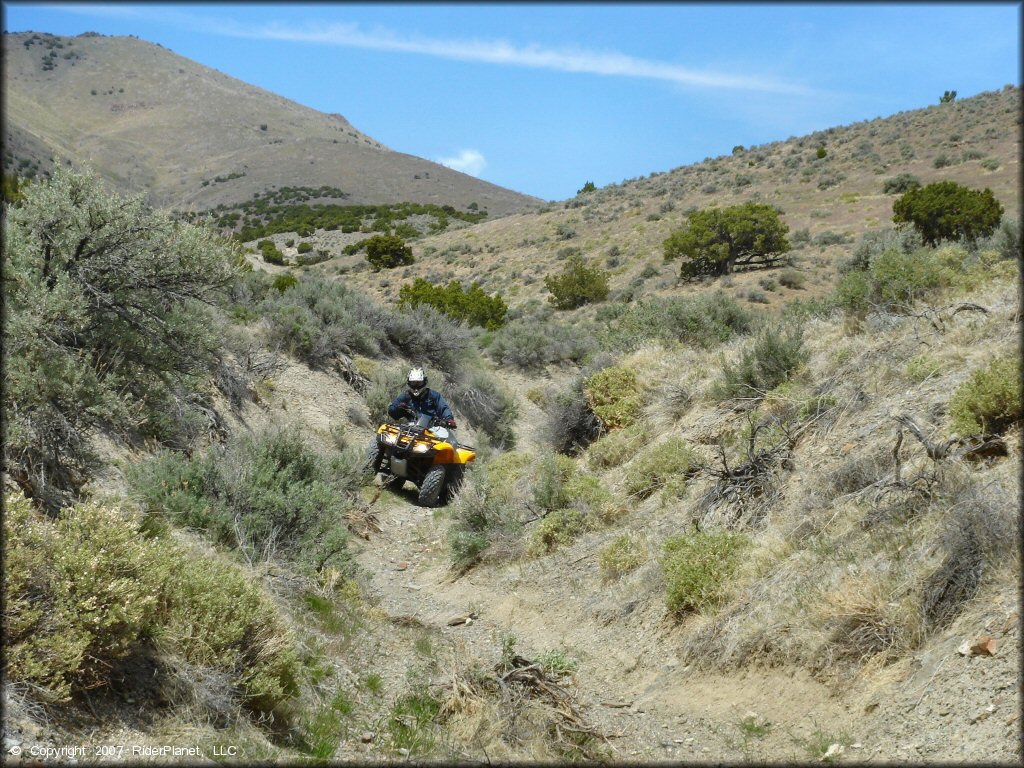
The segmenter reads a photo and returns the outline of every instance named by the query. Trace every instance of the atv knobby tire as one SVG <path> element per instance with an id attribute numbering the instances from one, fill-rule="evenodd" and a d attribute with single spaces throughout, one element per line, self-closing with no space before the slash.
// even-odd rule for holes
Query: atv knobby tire
<path id="1" fill-rule="evenodd" d="M 379 470 L 382 459 L 383 451 L 375 440 L 368 448 L 367 453 L 367 461 L 365 467 L 365 471 L 375 474 Z"/>
<path id="2" fill-rule="evenodd" d="M 421 506 L 430 507 L 437 506 L 440 500 L 442 492 L 444 488 L 446 475 L 445 467 L 442 465 L 435 465 L 427 472 L 419 489 L 418 501 Z"/>

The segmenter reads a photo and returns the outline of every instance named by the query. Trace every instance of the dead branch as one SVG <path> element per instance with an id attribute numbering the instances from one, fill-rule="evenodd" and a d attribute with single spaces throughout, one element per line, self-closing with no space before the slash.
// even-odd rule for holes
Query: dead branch
<path id="1" fill-rule="evenodd" d="M 376 516 L 369 510 L 380 496 L 382 490 L 378 487 L 370 501 L 366 504 L 347 511 L 344 516 L 348 529 L 367 541 L 371 531 L 381 533 L 382 529 Z"/>
<path id="2" fill-rule="evenodd" d="M 940 461 L 948 457 L 950 449 L 960 442 L 960 438 L 955 437 L 942 443 L 934 443 L 929 439 L 924 434 L 920 427 L 909 417 L 905 415 L 893 417 L 897 422 L 907 428 L 918 440 L 925 448 L 928 456 L 934 461 Z M 899 440 L 902 441 L 902 433 Z"/>
<path id="3" fill-rule="evenodd" d="M 906 415 L 894 417 L 898 423 L 909 429 L 925 448 L 928 456 L 935 462 L 951 459 L 966 458 L 973 459 L 1006 456 L 1008 452 L 1005 441 L 997 435 L 984 435 L 954 436 L 944 442 L 936 443 L 928 439 L 918 425 Z"/>
<path id="4" fill-rule="evenodd" d="M 897 432 L 897 440 L 892 452 L 894 459 L 895 466 L 894 473 L 896 482 L 900 482 L 901 478 L 901 465 L 900 450 L 903 439 L 903 430 L 899 429 Z"/>
<path id="5" fill-rule="evenodd" d="M 337 353 L 332 361 L 334 370 L 359 394 L 365 395 L 370 380 L 359 372 L 353 360 L 345 354 Z"/>

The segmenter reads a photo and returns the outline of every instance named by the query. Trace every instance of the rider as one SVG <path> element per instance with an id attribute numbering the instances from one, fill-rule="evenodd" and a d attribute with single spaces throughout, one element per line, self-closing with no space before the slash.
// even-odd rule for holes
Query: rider
<path id="1" fill-rule="evenodd" d="M 451 409 L 441 394 L 427 387 L 427 378 L 423 369 L 416 366 L 409 373 L 407 379 L 408 389 L 397 396 L 388 409 L 389 416 L 393 419 L 397 419 L 404 414 L 424 414 L 430 416 L 433 423 L 447 428 L 454 443 L 456 424 Z"/>

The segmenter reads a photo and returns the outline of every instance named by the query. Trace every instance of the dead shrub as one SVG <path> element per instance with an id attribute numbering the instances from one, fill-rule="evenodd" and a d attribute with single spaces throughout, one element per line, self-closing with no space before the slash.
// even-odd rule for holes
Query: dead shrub
<path id="1" fill-rule="evenodd" d="M 1016 546 L 1020 539 L 1020 524 L 1010 491 L 995 484 L 980 486 L 975 483 L 967 483 L 946 496 L 938 498 L 935 503 L 950 508 L 937 539 L 936 549 L 941 555 L 940 563 L 925 581 L 921 596 L 924 619 L 929 631 L 947 627 L 978 592 L 986 573 L 1016 555 Z"/>
<path id="2" fill-rule="evenodd" d="M 529 749 L 532 758 L 554 758 L 564 760 L 605 760 L 610 756 L 606 737 L 586 722 L 576 705 L 573 695 L 562 685 L 558 674 L 547 671 L 543 665 L 515 652 L 515 637 L 507 634 L 503 640 L 502 658 L 495 664 L 488 668 L 478 661 L 453 667 L 448 692 L 441 704 L 439 715 L 450 724 L 448 728 L 486 748 L 486 753 L 502 757 L 514 757 Z"/>
<path id="3" fill-rule="evenodd" d="M 828 650 L 834 658 L 861 663 L 872 657 L 883 653 L 887 659 L 913 648 L 920 636 L 920 624 L 919 611 L 906 599 L 899 600 L 894 586 L 884 578 L 876 575 L 859 575 L 845 579 L 838 589 L 825 593 L 820 613 L 829 632 Z"/>
<path id="4" fill-rule="evenodd" d="M 568 455 L 576 455 L 600 437 L 604 430 L 601 419 L 595 414 L 584 391 L 584 380 L 581 376 L 569 387 L 556 396 L 546 410 L 548 418 L 545 437 L 547 441 L 557 452 Z"/>
<path id="5" fill-rule="evenodd" d="M 878 456 L 865 454 L 851 454 L 842 460 L 839 464 L 823 475 L 823 491 L 830 500 L 842 496 L 858 492 L 878 481 L 886 472 L 883 462 Z"/>

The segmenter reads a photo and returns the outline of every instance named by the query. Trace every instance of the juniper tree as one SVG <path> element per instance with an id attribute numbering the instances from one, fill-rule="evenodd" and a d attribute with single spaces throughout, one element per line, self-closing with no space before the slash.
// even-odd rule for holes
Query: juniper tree
<path id="1" fill-rule="evenodd" d="M 717 275 L 728 274 L 737 266 L 771 266 L 791 249 L 786 236 L 789 227 L 779 218 L 779 210 L 768 205 L 749 202 L 723 209 L 714 208 L 697 211 L 689 215 L 687 227 L 672 232 L 663 245 L 665 261 L 683 258 L 680 273 L 682 278 L 691 278 L 702 275 Z"/>

